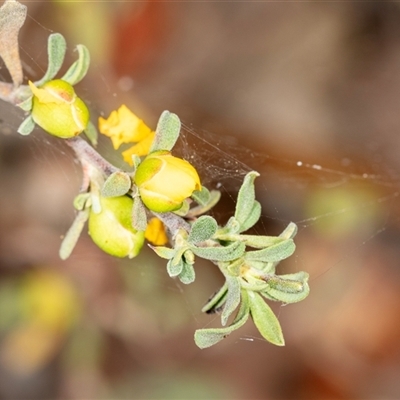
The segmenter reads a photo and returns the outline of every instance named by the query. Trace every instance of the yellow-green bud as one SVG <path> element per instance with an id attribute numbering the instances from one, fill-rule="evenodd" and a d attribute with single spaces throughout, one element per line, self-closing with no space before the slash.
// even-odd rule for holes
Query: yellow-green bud
<path id="1" fill-rule="evenodd" d="M 107 253 L 117 257 L 125 257 L 134 258 L 140 251 L 144 242 L 144 232 L 136 231 L 132 226 L 132 217 L 133 199 L 127 196 L 119 196 L 121 197 L 100 198 L 101 212 L 96 214 L 92 209 L 89 216 L 89 233 L 92 239 L 96 244 L 100 248 Z"/>
<path id="2" fill-rule="evenodd" d="M 167 212 L 176 210 L 180 208 L 184 200 L 192 195 L 193 191 L 201 189 L 200 179 L 196 170 L 190 163 L 182 159 L 172 156 L 170 152 L 166 151 L 158 151 L 148 155 L 138 167 L 135 176 L 135 183 L 138 187 L 141 198 L 146 207 L 155 212 Z"/>
<path id="3" fill-rule="evenodd" d="M 86 128 L 89 121 L 89 110 L 85 104 L 76 94 L 72 86 L 67 82 L 59 79 L 50 81 L 38 88 L 31 82 L 28 82 L 33 93 L 32 108 L 31 114 L 34 122 L 47 132 L 55 136 L 62 138 L 70 138 L 76 136 Z"/>

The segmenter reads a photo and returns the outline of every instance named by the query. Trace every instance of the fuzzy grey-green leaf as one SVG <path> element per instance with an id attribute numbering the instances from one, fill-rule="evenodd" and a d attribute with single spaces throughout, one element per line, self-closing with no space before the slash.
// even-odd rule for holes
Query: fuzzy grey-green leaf
<path id="1" fill-rule="evenodd" d="M 229 317 L 239 305 L 241 297 L 241 290 L 240 279 L 236 277 L 226 276 L 227 287 L 228 291 L 226 296 L 226 300 L 221 316 L 221 321 L 222 327 L 226 325 Z"/>
<path id="2" fill-rule="evenodd" d="M 215 206 L 217 204 L 221 197 L 221 192 L 217 190 L 212 190 L 209 194 L 209 198 L 206 204 L 202 205 L 201 203 L 197 206 L 191 208 L 188 213 L 188 217 L 192 218 L 205 213 Z M 199 202 L 196 195 L 193 193 L 191 197 L 197 202 Z M 203 186 L 202 189 L 208 190 Z M 195 191 L 199 194 L 201 192 Z"/>
<path id="3" fill-rule="evenodd" d="M 242 256 L 245 251 L 245 247 L 244 243 L 240 242 L 234 242 L 228 246 L 210 247 L 190 247 L 194 254 L 200 257 L 208 260 L 219 261 L 229 261 L 234 260 Z"/>
<path id="4" fill-rule="evenodd" d="M 74 199 L 73 203 L 74 207 L 76 210 L 81 211 L 87 206 L 88 200 L 89 200 L 91 196 L 90 193 L 79 193 Z"/>
<path id="5" fill-rule="evenodd" d="M 179 136 L 181 127 L 181 123 L 179 117 L 175 114 L 168 111 L 163 111 L 159 119 L 156 130 L 156 134 L 150 150 L 150 153 L 161 150 L 165 150 L 170 151 L 174 146 Z"/>
<path id="6" fill-rule="evenodd" d="M 35 124 L 33 119 L 31 115 L 29 115 L 20 125 L 18 128 L 17 132 L 22 135 L 24 136 L 28 135 L 34 130 Z"/>
<path id="7" fill-rule="evenodd" d="M 240 189 L 238 194 L 235 212 L 234 216 L 236 220 L 240 223 L 240 231 L 243 231 L 242 226 L 245 226 L 247 220 L 251 214 L 254 207 L 255 197 L 255 193 L 254 182 L 255 178 L 260 175 L 256 171 L 252 171 L 245 176 L 243 183 Z"/>
<path id="8" fill-rule="evenodd" d="M 147 216 L 145 208 L 140 198 L 141 197 L 135 197 L 132 212 L 132 227 L 138 231 L 145 231 L 147 227 Z"/>
<path id="9" fill-rule="evenodd" d="M 245 259 L 251 261 L 251 260 L 267 262 L 277 262 L 287 258 L 293 254 L 295 250 L 295 245 L 292 239 L 287 239 L 277 244 L 273 245 L 261 250 L 251 251 L 246 253 Z"/>
<path id="10" fill-rule="evenodd" d="M 189 284 L 195 281 L 195 271 L 193 265 L 185 262 L 183 260 L 183 268 L 181 272 L 178 277 L 183 284 Z"/>
<path id="11" fill-rule="evenodd" d="M 84 211 L 79 211 L 73 223 L 63 239 L 59 252 L 59 255 L 62 260 L 66 260 L 72 252 L 79 238 L 85 224 L 88 219 L 89 215 L 89 209 L 82 210 Z"/>
<path id="12" fill-rule="evenodd" d="M 187 240 L 190 243 L 194 244 L 205 241 L 209 239 L 214 235 L 218 228 L 218 224 L 214 218 L 206 215 L 207 216 L 202 216 L 197 219 L 193 224 Z"/>
<path id="13" fill-rule="evenodd" d="M 153 246 L 149 245 L 149 246 L 159 257 L 164 259 L 168 259 L 168 260 L 173 258 L 175 253 L 174 249 L 165 247 L 163 246 Z"/>
<path id="14" fill-rule="evenodd" d="M 52 33 L 48 38 L 48 49 L 47 47 L 48 55 L 48 65 L 47 70 L 43 78 L 34 83 L 38 87 L 51 80 L 55 77 L 58 72 L 63 64 L 66 50 L 66 41 L 64 37 L 59 33 Z"/>
<path id="15" fill-rule="evenodd" d="M 93 147 L 97 146 L 98 140 L 98 133 L 96 128 L 94 124 L 90 121 L 89 120 L 88 124 L 85 129 L 84 132 L 87 137 L 92 145 Z"/>
<path id="16" fill-rule="evenodd" d="M 242 296 L 242 301 L 238 312 L 232 324 L 227 327 L 221 328 L 214 328 L 202 329 L 196 330 L 194 337 L 195 342 L 198 347 L 202 349 L 210 347 L 224 339 L 234 331 L 244 325 L 247 320 L 249 316 L 249 305 L 247 293 L 246 291 L 243 291 Z"/>
<path id="17" fill-rule="evenodd" d="M 285 229 L 279 236 L 282 238 L 289 239 L 293 239 L 297 233 L 297 231 L 298 229 L 296 224 L 292 222 L 290 222 L 288 226 Z"/>
<path id="18" fill-rule="evenodd" d="M 273 236 L 251 235 L 240 235 L 240 240 L 242 240 L 247 246 L 258 249 L 262 249 L 282 242 L 284 239 L 279 237 Z M 221 240 L 225 239 L 223 237 L 221 238 L 219 237 L 220 241 Z"/>
<path id="19" fill-rule="evenodd" d="M 309 276 L 308 273 L 302 271 L 293 274 L 281 275 L 271 275 L 266 281 L 269 287 L 261 294 L 265 295 L 270 296 L 276 300 L 286 303 L 293 303 L 301 301 L 307 297 L 309 293 L 309 289 L 308 280 Z"/>
<path id="20" fill-rule="evenodd" d="M 191 198 L 197 202 L 198 204 L 203 206 L 207 204 L 209 202 L 211 195 L 208 189 L 204 186 L 202 186 L 201 190 L 197 190 L 192 193 Z"/>
<path id="21" fill-rule="evenodd" d="M 32 108 L 33 100 L 33 96 L 31 95 L 24 100 L 22 102 L 18 103 L 18 107 L 19 107 L 23 110 L 27 112 L 31 110 Z"/>
<path id="22" fill-rule="evenodd" d="M 6 0 L 0 8 L 0 56 L 3 60 L 10 74 L 15 87 L 20 86 L 23 80 L 23 73 L 19 53 L 19 47 L 18 38 L 19 32 L 25 21 L 27 12 L 27 7 L 19 2 L 12 0 Z"/>
<path id="23" fill-rule="evenodd" d="M 226 300 L 226 296 L 228 288 L 227 282 L 225 281 L 224 285 L 217 291 L 214 293 L 203 307 L 201 311 L 207 313 L 211 313 L 217 308 L 223 304 Z"/>
<path id="24" fill-rule="evenodd" d="M 85 76 L 87 72 L 90 65 L 90 54 L 88 49 L 84 45 L 80 44 L 81 45 L 77 45 L 78 55 L 78 60 L 74 62 L 65 74 L 61 79 L 69 83 L 73 86 L 82 80 Z"/>
<path id="25" fill-rule="evenodd" d="M 176 263 L 173 259 L 170 259 L 167 264 L 167 271 L 169 276 L 171 277 L 175 277 L 181 274 L 183 270 L 184 266 L 184 262 L 181 257 Z"/>
<path id="26" fill-rule="evenodd" d="M 125 195 L 131 187 L 132 183 L 130 176 L 126 173 L 122 171 L 116 171 L 109 176 L 106 180 L 101 190 L 101 195 L 104 197 L 116 197 Z"/>
<path id="27" fill-rule="evenodd" d="M 251 228 L 252 227 L 259 221 L 261 214 L 261 209 L 262 211 L 261 205 L 258 201 L 254 201 L 252 210 L 251 211 L 246 220 L 242 223 L 240 228 L 240 232 L 244 232 Z"/>
<path id="28" fill-rule="evenodd" d="M 273 344 L 280 346 L 284 346 L 284 340 L 280 324 L 277 318 L 271 309 L 268 305 L 263 299 L 260 294 L 252 291 L 248 291 L 250 311 L 253 321 L 262 336 L 268 341 Z"/>

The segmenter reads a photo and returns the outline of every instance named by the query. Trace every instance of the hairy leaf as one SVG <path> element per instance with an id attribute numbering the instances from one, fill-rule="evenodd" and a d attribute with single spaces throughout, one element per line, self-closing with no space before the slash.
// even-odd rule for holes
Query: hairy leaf
<path id="1" fill-rule="evenodd" d="M 126 173 L 122 171 L 116 171 L 109 176 L 106 180 L 101 190 L 101 195 L 104 197 L 116 197 L 125 195 L 131 187 L 132 183 L 130 176 Z"/>
<path id="2" fill-rule="evenodd" d="M 169 260 L 173 258 L 175 253 L 174 249 L 162 246 L 153 246 L 149 245 L 149 246 L 160 258 L 167 259 Z"/>
<path id="3" fill-rule="evenodd" d="M 202 349 L 210 347 L 219 342 L 225 338 L 234 331 L 244 325 L 247 320 L 249 316 L 249 306 L 247 292 L 243 290 L 242 295 L 242 301 L 238 312 L 232 324 L 227 327 L 221 328 L 214 328 L 202 329 L 196 330 L 194 337 L 195 342 L 198 347 Z"/>
<path id="4" fill-rule="evenodd" d="M 47 47 L 48 55 L 48 65 L 47 70 L 43 78 L 36 82 L 35 81 L 35 86 L 39 87 L 45 83 L 53 79 L 59 71 L 64 61 L 65 54 L 66 50 L 66 40 L 60 33 L 54 33 L 49 36 L 48 41 L 48 49 Z"/>
<path id="5" fill-rule="evenodd" d="M 205 241 L 209 239 L 214 235 L 218 228 L 217 222 L 213 217 L 209 216 L 201 216 L 192 225 L 190 233 L 187 240 L 191 243 L 195 244 L 196 243 Z"/>
<path id="6" fill-rule="evenodd" d="M 293 254 L 295 250 L 295 245 L 292 239 L 287 239 L 279 243 L 261 250 L 251 251 L 246 253 L 245 259 L 251 261 L 251 260 L 267 262 L 275 262 L 280 261 L 287 258 Z"/>
<path id="7" fill-rule="evenodd" d="M 82 210 L 84 211 L 79 211 L 73 223 L 63 239 L 59 252 L 59 255 L 62 260 L 66 260 L 72 252 L 79 238 L 85 224 L 88 219 L 89 215 L 89 209 Z"/>
<path id="8" fill-rule="evenodd" d="M 93 147 L 97 146 L 98 140 L 98 132 L 94 124 L 90 121 L 89 121 L 87 126 L 84 131 L 85 134 L 89 140 Z"/>
<path id="9" fill-rule="evenodd" d="M 210 247 L 192 247 L 191 249 L 194 253 L 196 255 L 200 257 L 208 260 L 219 261 L 229 261 L 234 260 L 242 256 L 245 251 L 245 247 L 244 243 L 240 242 L 234 242 L 228 246 Z"/>
<path id="10" fill-rule="evenodd" d="M 28 135 L 34 130 L 35 126 L 35 124 L 33 118 L 29 115 L 19 126 L 17 131 L 22 135 Z"/>
<path id="11" fill-rule="evenodd" d="M 284 346 L 284 340 L 280 324 L 277 318 L 267 303 L 263 299 L 260 294 L 252 291 L 248 291 L 250 310 L 251 315 L 254 322 L 257 328 L 263 337 L 268 341 L 273 344 L 280 346 Z"/>
<path id="12" fill-rule="evenodd" d="M 182 271 L 178 276 L 180 280 L 183 284 L 189 284 L 195 281 L 195 271 L 193 265 L 185 262 L 183 260 L 183 267 Z"/>
<path id="13" fill-rule="evenodd" d="M 25 21 L 27 10 L 26 6 L 14 0 L 6 0 L 0 8 L 0 56 L 3 60 L 11 76 L 13 82 L 16 87 L 20 86 L 23 80 L 23 73 L 19 53 L 18 34 Z"/>
<path id="14" fill-rule="evenodd" d="M 178 262 L 174 262 L 174 259 L 170 259 L 167 264 L 167 271 L 169 276 L 171 277 L 175 277 L 181 274 L 184 268 L 184 264 L 185 264 L 182 258 L 181 258 L 176 261 Z"/>
<path id="15" fill-rule="evenodd" d="M 69 83 L 73 86 L 75 85 L 83 79 L 87 73 L 90 63 L 90 54 L 88 50 L 85 45 L 79 44 L 81 45 L 77 45 L 78 55 L 78 60 L 74 62 L 65 74 L 61 79 Z"/>
<path id="16" fill-rule="evenodd" d="M 150 153 L 160 150 L 166 150 L 170 151 L 174 146 L 179 136 L 181 127 L 181 123 L 179 117 L 175 114 L 171 113 L 168 111 L 164 111 L 161 115 L 157 125 L 155 138 L 151 147 Z"/>
<path id="17" fill-rule="evenodd" d="M 147 217 L 145 208 L 140 198 L 141 197 L 136 197 L 135 199 L 134 197 L 134 202 L 132 212 L 132 227 L 138 231 L 145 231 L 147 226 Z"/>
<path id="18" fill-rule="evenodd" d="M 223 304 L 226 300 L 226 296 L 228 288 L 227 282 L 225 281 L 224 285 L 218 290 L 214 293 L 203 307 L 201 311 L 207 313 L 212 313 Z"/>
<path id="19" fill-rule="evenodd" d="M 241 290 L 240 279 L 236 277 L 226 276 L 227 287 L 228 291 L 226 296 L 226 300 L 221 316 L 221 321 L 222 327 L 226 325 L 229 317 L 239 305 L 241 297 Z"/>
<path id="20" fill-rule="evenodd" d="M 240 226 L 240 231 L 244 231 L 243 226 L 245 227 L 248 219 L 253 211 L 254 207 L 255 199 L 255 193 L 254 182 L 255 178 L 260 175 L 256 172 L 252 171 L 245 176 L 243 183 L 240 189 L 238 194 L 235 212 L 234 218 L 239 222 Z"/>
<path id="21" fill-rule="evenodd" d="M 308 277 L 309 278 L 308 273 L 302 271 L 297 273 L 284 275 L 271 275 L 266 281 L 269 288 L 262 292 L 263 296 L 270 297 L 277 301 L 281 301 L 285 303 L 293 303 L 298 302 L 306 298 L 309 293 Z"/>
<path id="22" fill-rule="evenodd" d="M 240 232 L 244 232 L 251 228 L 252 227 L 259 221 L 261 214 L 261 209 L 262 211 L 261 205 L 258 201 L 254 201 L 252 210 L 250 212 L 246 220 L 242 223 L 240 228 Z"/>

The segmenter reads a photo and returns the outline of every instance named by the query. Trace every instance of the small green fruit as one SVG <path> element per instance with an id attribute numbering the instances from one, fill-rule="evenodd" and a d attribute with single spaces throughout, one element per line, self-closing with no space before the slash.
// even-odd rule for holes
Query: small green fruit
<path id="1" fill-rule="evenodd" d="M 59 79 L 50 81 L 38 88 L 30 81 L 29 84 L 33 94 L 31 115 L 35 123 L 47 132 L 60 138 L 70 138 L 76 136 L 86 128 L 89 121 L 89 110 L 85 104 L 76 94 L 73 87 L 65 81 Z"/>
<path id="2" fill-rule="evenodd" d="M 92 209 L 89 216 L 89 233 L 92 239 L 96 244 L 100 248 L 108 254 L 121 258 L 125 257 L 134 258 L 140 251 L 144 242 L 144 232 L 136 231 L 132 226 L 132 217 L 133 199 L 127 196 L 119 196 L 121 197 L 100 198 L 101 212 L 96 214 Z"/>

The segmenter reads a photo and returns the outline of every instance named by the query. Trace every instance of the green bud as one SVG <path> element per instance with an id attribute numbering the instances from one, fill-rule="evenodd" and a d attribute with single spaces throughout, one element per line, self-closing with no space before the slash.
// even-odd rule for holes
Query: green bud
<path id="1" fill-rule="evenodd" d="M 148 155 L 142 163 L 138 166 L 135 176 L 135 182 L 138 187 L 141 199 L 148 209 L 157 212 L 168 212 L 177 210 L 181 207 L 184 200 L 192 195 L 193 191 L 201 189 L 200 179 L 196 170 L 190 163 L 182 159 L 172 156 L 169 151 L 158 151 Z"/>
<path id="2" fill-rule="evenodd" d="M 91 210 L 89 217 L 89 233 L 92 239 L 96 244 L 100 248 L 107 253 L 117 257 L 125 257 L 134 258 L 140 251 L 144 242 L 144 232 L 135 230 L 132 226 L 132 210 L 134 201 L 129 196 L 122 196 L 118 197 L 109 197 L 111 198 L 100 197 L 101 210 L 98 214 Z"/>
<path id="3" fill-rule="evenodd" d="M 55 136 L 62 138 L 70 138 L 75 136 L 82 132 L 87 127 L 89 120 L 89 110 L 83 101 L 77 97 L 73 87 L 65 81 L 59 79 L 50 81 L 38 88 L 31 82 L 28 82 L 33 93 L 33 97 L 31 114 L 34 122 L 47 132 Z"/>

